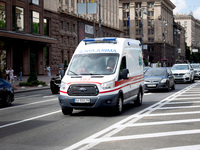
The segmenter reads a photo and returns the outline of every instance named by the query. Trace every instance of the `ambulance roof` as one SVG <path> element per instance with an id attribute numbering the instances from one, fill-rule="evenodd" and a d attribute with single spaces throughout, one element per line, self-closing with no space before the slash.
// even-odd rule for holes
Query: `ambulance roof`
<path id="1" fill-rule="evenodd" d="M 80 43 L 77 48 L 75 52 L 76 54 L 91 53 L 122 53 L 123 49 L 126 48 L 131 48 L 140 49 L 140 41 L 132 39 L 122 38 L 110 38 L 106 37 L 108 38 L 99 38 L 89 39 L 85 39 L 82 41 Z"/>

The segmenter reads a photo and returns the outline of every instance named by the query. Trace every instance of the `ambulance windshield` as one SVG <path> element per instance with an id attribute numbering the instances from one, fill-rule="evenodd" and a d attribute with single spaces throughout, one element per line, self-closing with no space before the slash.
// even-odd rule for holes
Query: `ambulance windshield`
<path id="1" fill-rule="evenodd" d="M 100 54 L 94 53 L 90 54 L 79 54 L 75 55 L 70 63 L 70 65 L 67 74 L 70 75 L 106 75 L 113 74 L 115 73 L 119 57 L 119 54 L 114 54 L 102 53 Z"/>

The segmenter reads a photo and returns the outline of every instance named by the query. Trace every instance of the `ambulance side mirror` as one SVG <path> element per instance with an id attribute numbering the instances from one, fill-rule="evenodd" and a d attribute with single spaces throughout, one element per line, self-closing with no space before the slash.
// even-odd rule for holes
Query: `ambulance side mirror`
<path id="1" fill-rule="evenodd" d="M 128 78 L 129 70 L 128 69 L 123 69 L 122 76 L 123 79 L 130 79 Z"/>

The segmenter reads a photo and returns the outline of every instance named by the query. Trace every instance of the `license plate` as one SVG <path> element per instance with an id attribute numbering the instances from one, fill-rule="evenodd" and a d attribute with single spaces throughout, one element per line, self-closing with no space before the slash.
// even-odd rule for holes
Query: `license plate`
<path id="1" fill-rule="evenodd" d="M 156 87 L 156 85 L 147 85 L 147 87 Z"/>
<path id="2" fill-rule="evenodd" d="M 74 99 L 74 102 L 77 103 L 90 103 L 90 99 Z"/>

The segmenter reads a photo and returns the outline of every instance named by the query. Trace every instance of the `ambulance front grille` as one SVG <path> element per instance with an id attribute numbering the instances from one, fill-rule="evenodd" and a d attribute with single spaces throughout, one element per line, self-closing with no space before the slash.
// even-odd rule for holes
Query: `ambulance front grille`
<path id="1" fill-rule="evenodd" d="M 94 84 L 72 84 L 74 85 L 70 85 L 70 87 L 69 87 L 67 92 L 69 96 L 95 96 L 99 94 L 99 92 L 98 87 Z"/>

